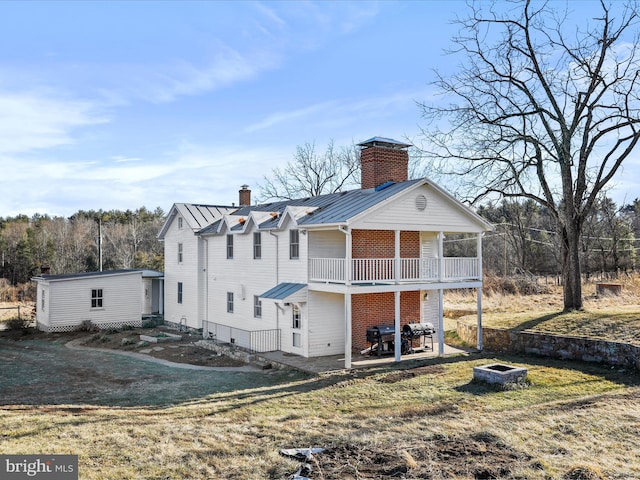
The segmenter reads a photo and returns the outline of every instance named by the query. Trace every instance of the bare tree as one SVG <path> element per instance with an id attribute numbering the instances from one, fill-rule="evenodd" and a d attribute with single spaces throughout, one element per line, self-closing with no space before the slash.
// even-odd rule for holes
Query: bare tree
<path id="1" fill-rule="evenodd" d="M 270 177 L 264 176 L 264 184 L 259 186 L 261 202 L 271 199 L 289 200 L 304 197 L 338 192 L 359 184 L 360 176 L 359 152 L 355 145 L 337 150 L 334 145 L 333 141 L 330 141 L 324 153 L 320 155 L 316 150 L 315 143 L 306 143 L 297 147 L 293 160 L 289 161 L 284 169 L 274 168 Z"/>
<path id="2" fill-rule="evenodd" d="M 451 105 L 420 105 L 428 124 L 424 129 L 426 150 L 430 157 L 437 159 L 442 172 L 459 174 L 470 201 L 497 194 L 506 197 L 522 197 L 532 199 L 548 210 L 555 219 L 562 243 L 564 300 L 564 310 L 582 309 L 581 270 L 579 256 L 579 241 L 585 219 L 593 207 L 600 192 L 613 179 L 640 139 L 640 61 L 638 49 L 638 8 L 636 3 L 588 4 L 599 9 L 598 17 L 570 26 L 570 11 L 555 11 L 556 2 L 495 2 L 486 9 L 472 3 L 469 18 L 458 20 L 462 30 L 454 41 L 464 58 L 458 73 L 450 77 L 438 76 L 437 83 Z M 583 8 L 568 1 L 564 8 Z"/>

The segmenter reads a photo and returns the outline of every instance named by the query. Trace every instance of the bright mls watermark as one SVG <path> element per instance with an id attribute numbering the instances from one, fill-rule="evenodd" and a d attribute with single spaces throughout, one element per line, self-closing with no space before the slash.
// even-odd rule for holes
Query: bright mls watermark
<path id="1" fill-rule="evenodd" d="M 6 480 L 44 479 L 49 480 L 78 480 L 78 455 L 0 455 L 0 479 Z"/>

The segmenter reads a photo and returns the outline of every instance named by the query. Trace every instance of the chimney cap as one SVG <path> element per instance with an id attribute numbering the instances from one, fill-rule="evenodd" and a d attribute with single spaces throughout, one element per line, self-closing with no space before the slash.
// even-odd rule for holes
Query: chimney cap
<path id="1" fill-rule="evenodd" d="M 246 184 L 242 184 L 244 185 L 241 185 L 241 189 L 243 190 L 247 190 L 249 187 L 250 186 Z"/>
<path id="2" fill-rule="evenodd" d="M 393 139 L 382 137 L 376 136 L 362 142 L 356 145 L 364 148 L 377 147 L 381 147 L 395 149 L 402 149 L 410 147 L 411 145 Z"/>

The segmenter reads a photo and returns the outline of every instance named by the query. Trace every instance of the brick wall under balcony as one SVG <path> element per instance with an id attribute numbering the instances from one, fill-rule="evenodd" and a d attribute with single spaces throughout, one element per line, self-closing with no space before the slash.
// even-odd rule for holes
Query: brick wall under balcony
<path id="1" fill-rule="evenodd" d="M 353 230 L 352 235 L 352 258 L 395 258 L 395 232 L 391 230 Z M 400 255 L 403 258 L 418 258 L 420 255 L 420 233 L 416 231 L 400 231 L 400 244 L 401 242 Z"/>
<path id="2" fill-rule="evenodd" d="M 384 293 L 360 294 L 352 296 L 352 340 L 353 350 L 359 352 L 370 346 L 366 340 L 366 329 L 379 325 L 394 325 L 395 313 L 395 295 L 392 291 Z M 400 305 L 401 326 L 406 324 L 420 322 L 420 291 L 401 292 Z"/>

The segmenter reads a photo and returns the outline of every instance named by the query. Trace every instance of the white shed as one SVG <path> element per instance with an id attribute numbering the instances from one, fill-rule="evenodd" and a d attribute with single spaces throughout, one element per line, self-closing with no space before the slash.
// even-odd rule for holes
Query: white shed
<path id="1" fill-rule="evenodd" d="M 59 275 L 42 275 L 31 279 L 37 283 L 37 323 L 38 329 L 49 332 L 71 331 L 81 328 L 84 322 L 88 321 L 100 328 L 119 328 L 123 326 L 142 326 L 142 316 L 163 313 L 163 273 L 147 270 L 115 270 L 109 271 Z"/>

